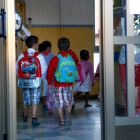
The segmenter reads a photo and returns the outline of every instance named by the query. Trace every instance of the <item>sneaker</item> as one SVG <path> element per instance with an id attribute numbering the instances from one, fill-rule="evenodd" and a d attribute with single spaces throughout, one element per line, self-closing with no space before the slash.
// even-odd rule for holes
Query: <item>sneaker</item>
<path id="1" fill-rule="evenodd" d="M 22 118 L 24 122 L 27 122 L 28 120 L 28 116 L 24 116 L 24 113 L 22 113 Z"/>
<path id="2" fill-rule="evenodd" d="M 100 106 L 100 102 L 96 101 L 95 104 L 99 106 Z"/>
<path id="3" fill-rule="evenodd" d="M 59 125 L 61 126 L 65 126 L 65 120 L 60 120 Z"/>
<path id="4" fill-rule="evenodd" d="M 48 110 L 48 107 L 45 105 L 43 105 L 42 108 L 42 110 Z"/>
<path id="5" fill-rule="evenodd" d="M 88 104 L 86 105 L 84 106 L 86 107 L 91 107 L 93 106 Z"/>
<path id="6" fill-rule="evenodd" d="M 69 126 L 73 125 L 72 124 L 71 114 L 68 112 L 65 114 L 66 125 Z"/>
<path id="7" fill-rule="evenodd" d="M 40 122 L 38 122 L 37 118 L 32 118 L 32 125 L 35 126 L 40 125 Z"/>

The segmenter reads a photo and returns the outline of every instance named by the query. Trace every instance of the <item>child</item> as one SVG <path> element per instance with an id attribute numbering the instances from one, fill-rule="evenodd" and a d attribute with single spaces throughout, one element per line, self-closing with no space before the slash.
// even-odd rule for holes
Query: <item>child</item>
<path id="1" fill-rule="evenodd" d="M 23 104 L 23 111 L 22 118 L 24 122 L 28 121 L 27 110 L 28 110 L 28 106 L 32 104 L 32 125 L 35 126 L 40 124 L 37 119 L 37 115 L 36 117 L 37 111 L 37 105 L 39 105 L 40 98 L 41 92 L 41 88 L 40 85 L 37 89 L 31 88 L 22 88 Z M 47 69 L 47 65 L 46 65 L 44 57 L 43 58 L 42 54 L 37 53 L 36 50 L 38 50 L 38 38 L 35 36 L 31 36 L 27 38 L 25 42 L 28 48 L 29 48 L 28 50 L 24 52 L 19 55 L 18 60 L 16 64 L 16 72 L 18 76 L 20 75 L 19 70 L 19 66 L 20 66 L 19 64 L 21 59 L 25 57 L 25 52 L 27 55 L 28 56 L 35 56 L 36 54 L 36 58 L 40 61 L 37 62 L 40 62 L 40 66 L 39 64 L 41 71 L 42 77 L 43 79 L 46 75 Z M 22 63 L 24 63 L 23 61 Z"/>
<path id="2" fill-rule="evenodd" d="M 49 111 L 49 114 L 53 114 L 53 109 L 55 109 L 54 100 L 54 95 L 55 97 L 54 93 L 55 87 L 51 87 L 50 89 L 49 87 L 48 93 L 48 97 L 46 101 Z"/>
<path id="3" fill-rule="evenodd" d="M 49 41 L 45 41 L 41 44 L 39 44 L 39 49 L 38 47 L 39 52 L 42 52 L 42 54 L 45 60 L 47 66 L 48 66 L 50 61 L 54 56 L 54 55 L 55 54 L 51 53 L 51 46 L 52 46 L 50 42 Z M 48 89 L 48 83 L 46 77 L 42 79 L 43 81 L 43 104 L 42 108 L 43 110 L 47 110 L 46 102 L 46 98 Z"/>
<path id="4" fill-rule="evenodd" d="M 88 50 L 81 50 L 80 55 L 81 61 L 84 61 L 85 70 L 87 77 L 85 81 L 76 82 L 75 84 L 74 91 L 77 92 L 74 97 L 74 101 L 76 101 L 76 100 L 80 94 L 84 92 L 86 93 L 85 98 L 85 107 L 89 107 L 93 106 L 88 104 L 89 96 L 89 91 L 91 91 L 91 87 L 90 84 L 92 83 L 92 88 L 94 85 L 94 80 L 93 67 L 92 63 L 88 61 L 90 57 Z M 73 105 L 73 110 L 75 106 L 76 105 Z M 91 83 L 90 82 L 91 80 Z"/>
<path id="5" fill-rule="evenodd" d="M 95 79 L 98 81 L 100 81 L 100 63 L 99 63 L 96 70 Z M 95 103 L 95 104 L 100 106 L 100 92 L 97 100 Z"/>
<path id="6" fill-rule="evenodd" d="M 55 90 L 55 105 L 58 110 L 59 116 L 60 116 L 60 120 L 59 124 L 60 126 L 64 126 L 65 125 L 65 121 L 66 119 L 66 123 L 68 126 L 72 125 L 71 114 L 70 114 L 72 106 L 73 102 L 74 104 L 72 89 L 73 82 L 69 83 L 70 82 L 58 82 L 58 79 L 55 77 L 53 81 L 54 82 Z M 58 40 L 58 47 L 60 51 L 58 55 L 52 58 L 49 64 L 47 75 L 47 78 L 49 87 L 52 87 L 52 80 L 54 76 L 54 75 L 58 74 L 58 75 L 60 74 L 56 72 L 57 70 L 57 66 L 59 65 L 59 61 L 64 58 L 71 58 L 72 55 L 72 57 L 75 62 L 74 65 L 75 63 L 77 64 L 79 60 L 78 59 L 76 55 L 70 48 L 70 42 L 67 38 L 63 37 Z M 65 120 L 64 121 L 63 113 L 63 109 L 62 111 L 63 106 L 66 106 Z M 75 74 L 73 73 L 68 73 L 70 77 L 73 77 L 71 76 Z M 65 66 L 67 67 L 63 68 L 65 70 L 69 70 L 69 67 Z M 60 55 L 63 58 L 59 58 Z M 76 70 L 76 66 L 75 64 L 75 68 Z M 60 75 L 62 74 L 61 72 Z"/>

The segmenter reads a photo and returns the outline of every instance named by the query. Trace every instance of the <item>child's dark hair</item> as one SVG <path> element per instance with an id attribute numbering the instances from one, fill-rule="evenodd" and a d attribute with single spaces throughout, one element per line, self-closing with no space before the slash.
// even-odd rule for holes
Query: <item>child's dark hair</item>
<path id="1" fill-rule="evenodd" d="M 38 52 L 43 52 L 44 51 L 49 47 L 51 47 L 51 43 L 48 41 L 44 41 L 43 43 L 39 44 L 38 50 L 40 51 Z"/>
<path id="2" fill-rule="evenodd" d="M 39 52 L 43 52 L 44 50 L 43 51 L 43 47 L 42 43 L 40 44 L 39 45 L 38 50 Z"/>
<path id="3" fill-rule="evenodd" d="M 44 51 L 49 47 L 51 47 L 52 46 L 50 42 L 48 41 L 44 41 L 42 44 Z"/>
<path id="4" fill-rule="evenodd" d="M 80 58 L 83 60 L 87 60 L 87 56 L 89 56 L 89 51 L 87 50 L 81 50 L 80 54 Z"/>
<path id="5" fill-rule="evenodd" d="M 58 47 L 60 51 L 68 51 L 68 50 L 70 46 L 70 42 L 67 38 L 63 37 L 59 39 L 58 42 Z"/>
<path id="6" fill-rule="evenodd" d="M 26 39 L 25 42 L 28 48 L 32 48 L 33 44 L 37 44 L 38 42 L 38 37 L 32 35 Z"/>

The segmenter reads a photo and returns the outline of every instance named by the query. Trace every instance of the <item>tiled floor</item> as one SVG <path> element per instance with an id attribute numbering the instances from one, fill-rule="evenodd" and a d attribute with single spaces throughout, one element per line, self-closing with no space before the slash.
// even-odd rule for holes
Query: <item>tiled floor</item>
<path id="1" fill-rule="evenodd" d="M 48 115 L 48 111 L 42 111 L 42 104 L 39 105 L 38 112 L 37 117 L 38 115 L 38 120 L 41 122 L 40 126 L 33 127 L 31 124 L 31 108 L 29 108 L 29 112 L 28 117 L 29 119 L 27 123 L 25 123 L 23 122 L 21 117 L 22 111 L 22 105 L 19 106 L 17 110 L 17 139 L 20 140 L 50 140 L 48 139 L 53 140 L 101 140 L 100 135 L 101 135 L 100 116 L 100 109 L 99 107 L 95 105 L 95 101 L 88 102 L 94 106 L 90 108 L 84 108 L 84 102 L 80 101 L 78 101 L 77 103 L 76 101 L 76 106 L 75 111 L 72 111 L 73 124 L 71 127 L 65 126 L 61 126 L 61 127 L 58 125 L 59 119 L 56 109 L 53 114 L 54 115 Z"/>

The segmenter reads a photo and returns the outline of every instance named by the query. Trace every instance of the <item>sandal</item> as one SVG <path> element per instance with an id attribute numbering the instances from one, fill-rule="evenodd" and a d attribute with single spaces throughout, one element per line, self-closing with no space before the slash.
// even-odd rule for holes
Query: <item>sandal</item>
<path id="1" fill-rule="evenodd" d="M 59 125 L 61 126 L 65 126 L 65 120 L 60 120 Z"/>

